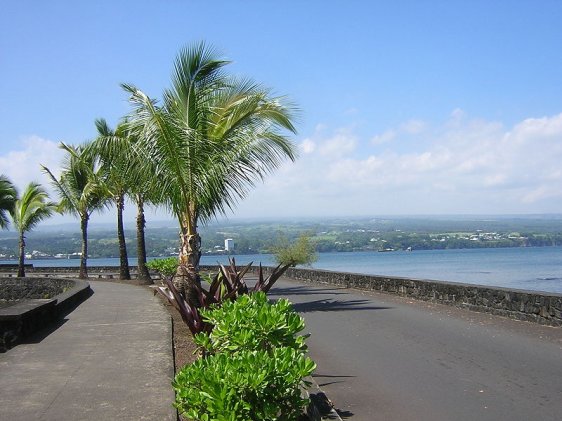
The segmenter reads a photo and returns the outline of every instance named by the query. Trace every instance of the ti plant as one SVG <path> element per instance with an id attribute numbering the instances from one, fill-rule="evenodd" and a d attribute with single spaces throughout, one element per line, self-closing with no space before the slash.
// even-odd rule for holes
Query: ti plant
<path id="1" fill-rule="evenodd" d="M 182 319 L 189 329 L 193 336 L 198 333 L 209 332 L 212 330 L 212 326 L 203 321 L 198 308 L 193 306 L 191 303 L 187 301 L 183 295 L 177 290 L 170 278 L 166 278 L 166 283 L 167 287 L 159 286 L 154 287 L 156 292 L 157 292 L 164 296 L 174 307 L 181 315 Z"/>
<path id="2" fill-rule="evenodd" d="M 195 283 L 194 287 L 197 293 L 198 305 L 190 303 L 174 286 L 171 278 L 166 277 L 166 286 L 154 286 L 155 291 L 162 295 L 175 307 L 194 336 L 198 333 L 212 331 L 213 325 L 203 321 L 200 312 L 200 308 L 206 309 L 212 306 L 221 307 L 224 302 L 234 301 L 240 296 L 258 292 L 267 293 L 278 279 L 283 275 L 290 265 L 280 265 L 273 269 L 269 275 L 265 277 L 263 266 L 259 265 L 257 277 L 257 283 L 250 289 L 244 279 L 251 267 L 251 262 L 240 270 L 236 267 L 235 258 L 231 258 L 228 266 L 220 265 L 220 270 L 216 275 L 209 279 L 209 285 L 208 289 Z"/>
<path id="3" fill-rule="evenodd" d="M 269 292 L 274 283 L 281 277 L 290 266 L 291 265 L 279 265 L 273 269 L 271 273 L 266 277 L 264 277 L 264 270 L 260 263 L 258 270 L 258 280 L 254 286 L 250 291 L 244 279 L 245 275 L 251 267 L 253 261 L 247 265 L 242 269 L 238 270 L 234 258 L 230 259 L 228 267 L 220 265 L 220 270 L 213 281 L 216 281 L 225 285 L 229 293 L 235 292 L 234 296 L 235 297 L 253 292 L 261 291 L 265 293 Z"/>

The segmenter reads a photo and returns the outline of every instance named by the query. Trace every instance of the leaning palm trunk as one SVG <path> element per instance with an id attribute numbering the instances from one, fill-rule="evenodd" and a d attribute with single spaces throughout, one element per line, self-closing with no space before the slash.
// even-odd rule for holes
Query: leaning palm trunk
<path id="1" fill-rule="evenodd" d="M 148 283 L 152 283 L 152 281 L 148 269 L 146 265 L 147 260 L 146 256 L 145 235 L 145 231 L 144 231 L 146 222 L 144 215 L 144 200 L 141 194 L 136 194 L 137 208 L 137 248 L 138 270 L 137 278 Z"/>
<path id="2" fill-rule="evenodd" d="M 25 277 L 24 263 L 25 255 L 25 240 L 24 233 L 22 232 L 20 233 L 19 244 L 19 261 L 17 277 Z"/>
<path id="3" fill-rule="evenodd" d="M 116 202 L 117 206 L 117 218 L 118 222 L 117 226 L 118 234 L 119 249 L 120 259 L 120 279 L 125 280 L 130 280 L 131 278 L 129 268 L 125 237 L 124 232 L 123 218 L 124 202 L 124 195 L 120 194 L 117 198 Z"/>
<path id="4" fill-rule="evenodd" d="M 87 254 L 88 250 L 87 237 L 87 232 L 88 222 L 89 216 L 85 215 L 81 217 L 82 245 L 81 251 L 80 268 L 79 279 L 88 279 L 87 266 Z"/>

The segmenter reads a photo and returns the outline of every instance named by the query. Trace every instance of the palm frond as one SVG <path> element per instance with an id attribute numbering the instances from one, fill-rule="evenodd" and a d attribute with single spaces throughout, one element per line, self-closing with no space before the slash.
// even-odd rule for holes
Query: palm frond
<path id="1" fill-rule="evenodd" d="M 26 232 L 31 230 L 40 222 L 52 216 L 56 209 L 57 204 L 50 201 L 47 193 L 40 184 L 33 182 L 26 187 L 20 199 L 16 200 L 12 215 L 15 227 L 21 232 Z"/>
<path id="2" fill-rule="evenodd" d="M 6 176 L 2 174 L 0 177 L 0 228 L 4 229 L 8 226 L 9 222 L 8 217 L 8 213 L 12 212 L 17 196 L 17 191 L 15 187 L 11 181 Z"/>

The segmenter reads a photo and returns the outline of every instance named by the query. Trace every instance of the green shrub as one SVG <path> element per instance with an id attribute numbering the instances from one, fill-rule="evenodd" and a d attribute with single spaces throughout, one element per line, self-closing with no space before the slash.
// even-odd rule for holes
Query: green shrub
<path id="1" fill-rule="evenodd" d="M 301 352 L 295 349 L 283 347 L 268 351 L 264 350 L 256 351 L 243 350 L 233 353 L 221 353 L 201 359 L 179 371 L 173 383 L 176 394 L 176 406 L 181 413 L 194 420 L 241 421 L 296 420 L 307 401 L 301 397 L 300 387 L 306 383 L 302 380 L 314 371 L 315 363 Z"/>
<path id="2" fill-rule="evenodd" d="M 155 270 L 160 274 L 162 278 L 169 277 L 175 275 L 178 265 L 178 258 L 174 257 L 168 257 L 170 258 L 156 259 L 152 260 L 147 263 L 147 267 L 150 269 Z"/>
<path id="3" fill-rule="evenodd" d="M 203 333 L 195 335 L 195 341 L 203 350 L 205 354 L 220 352 L 236 352 L 240 350 L 271 350 L 278 347 L 288 347 L 302 351 L 306 350 L 305 340 L 306 336 L 297 336 L 305 327 L 304 319 L 294 311 L 290 302 L 283 298 L 272 304 L 268 302 L 266 294 L 262 292 L 257 292 L 252 294 L 240 296 L 236 301 L 224 302 L 221 307 L 200 310 L 203 321 L 214 326 L 210 334 Z"/>
<path id="4" fill-rule="evenodd" d="M 317 257 L 314 246 L 310 240 L 310 237 L 306 235 L 301 235 L 293 244 L 289 244 L 285 238 L 281 238 L 274 249 L 274 256 L 277 263 L 281 265 L 287 265 L 291 266 L 302 265 L 310 265 L 316 261 Z"/>
<path id="5" fill-rule="evenodd" d="M 211 333 L 200 333 L 195 336 L 195 342 L 203 349 L 205 357 L 182 369 L 176 376 L 173 385 L 176 392 L 176 406 L 180 412 L 195 420 L 241 421 L 264 420 L 288 421 L 297 419 L 308 400 L 301 397 L 301 387 L 310 386 L 303 378 L 312 374 L 317 365 L 305 355 L 305 336 L 296 335 L 304 329 L 304 319 L 295 312 L 288 300 L 282 299 L 274 303 L 268 302 L 265 292 L 256 292 L 248 295 L 242 295 L 235 301 L 225 301 L 220 308 L 216 304 L 209 309 L 201 309 L 202 319 L 206 325 L 215 325 Z"/>

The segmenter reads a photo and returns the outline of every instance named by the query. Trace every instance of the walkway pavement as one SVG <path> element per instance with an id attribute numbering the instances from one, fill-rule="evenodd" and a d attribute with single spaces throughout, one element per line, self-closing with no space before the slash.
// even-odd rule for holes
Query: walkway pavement
<path id="1" fill-rule="evenodd" d="M 272 297 L 286 297 L 295 303 L 295 307 L 306 319 L 306 331 L 312 334 L 308 341 L 311 356 L 318 364 L 315 379 L 341 412 L 342 418 L 358 421 L 395 420 L 439 421 L 444 420 L 560 420 L 562 412 L 562 329 L 543 326 L 393 296 L 328 286 L 320 287 L 281 279 L 270 292 Z"/>
<path id="2" fill-rule="evenodd" d="M 173 364 L 171 342 L 171 323 L 169 315 L 160 302 L 150 291 L 143 287 L 108 282 L 90 281 L 94 294 L 71 313 L 56 327 L 0 355 L 0 420 L 30 421 L 35 420 L 71 421 L 84 420 L 135 420 L 176 421 L 176 414 L 172 405 L 174 398 L 171 382 L 173 375 Z"/>

